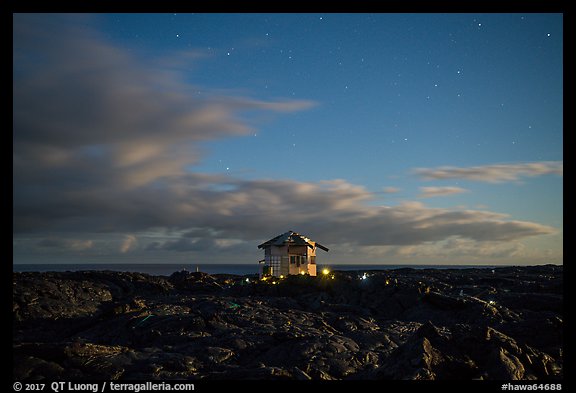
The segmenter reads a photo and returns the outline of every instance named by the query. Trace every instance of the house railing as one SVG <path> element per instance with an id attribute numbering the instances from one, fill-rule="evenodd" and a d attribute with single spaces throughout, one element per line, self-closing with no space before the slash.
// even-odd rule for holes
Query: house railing
<path id="1" fill-rule="evenodd" d="M 276 256 L 266 255 L 265 258 L 264 270 L 264 274 L 268 274 L 274 276 L 279 276 L 283 273 L 281 272 L 282 260 L 283 256 Z"/>

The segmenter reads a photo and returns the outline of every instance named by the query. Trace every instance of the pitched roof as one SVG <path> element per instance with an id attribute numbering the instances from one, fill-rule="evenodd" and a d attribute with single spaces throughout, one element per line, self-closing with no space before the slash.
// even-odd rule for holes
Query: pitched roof
<path id="1" fill-rule="evenodd" d="M 313 248 L 314 246 L 311 239 L 308 238 L 293 231 L 288 231 L 269 240 L 259 245 L 258 248 L 264 248 L 272 245 L 277 246 L 282 246 L 287 244 L 292 245 L 306 245 L 309 247 Z M 318 243 L 314 244 L 319 248 L 328 251 L 329 249 L 325 247 Z"/>

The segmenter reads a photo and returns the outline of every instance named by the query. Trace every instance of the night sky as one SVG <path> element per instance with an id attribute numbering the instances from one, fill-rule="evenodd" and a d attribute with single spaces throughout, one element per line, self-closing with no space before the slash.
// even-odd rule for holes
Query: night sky
<path id="1" fill-rule="evenodd" d="M 331 249 L 319 255 L 319 263 L 438 264 L 542 264 L 563 262 L 563 18 L 561 14 L 399 14 L 14 14 L 13 25 L 13 263 L 255 263 L 263 257 L 257 245 L 288 230 L 299 232 Z"/>

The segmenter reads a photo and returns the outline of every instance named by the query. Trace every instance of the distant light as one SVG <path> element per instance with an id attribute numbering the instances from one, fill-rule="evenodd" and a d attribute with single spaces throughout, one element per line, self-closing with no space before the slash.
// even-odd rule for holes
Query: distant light
<path id="1" fill-rule="evenodd" d="M 284 277 L 284 275 L 280 275 L 280 277 L 278 278 L 283 279 Z"/>
<path id="2" fill-rule="evenodd" d="M 323 269 L 322 271 L 323 275 L 327 275 L 331 272 L 327 269 Z"/>
<path id="3" fill-rule="evenodd" d="M 364 273 L 361 277 L 360 279 L 362 280 L 366 280 L 368 277 L 367 273 Z"/>
<path id="4" fill-rule="evenodd" d="M 249 283 L 250 282 L 249 278 L 246 278 L 245 281 Z"/>
<path id="5" fill-rule="evenodd" d="M 490 300 L 488 303 L 493 306 L 494 305 L 497 303 L 493 300 Z"/>
<path id="6" fill-rule="evenodd" d="M 305 275 L 305 271 L 301 270 L 303 271 L 300 271 L 300 273 L 301 275 Z"/>

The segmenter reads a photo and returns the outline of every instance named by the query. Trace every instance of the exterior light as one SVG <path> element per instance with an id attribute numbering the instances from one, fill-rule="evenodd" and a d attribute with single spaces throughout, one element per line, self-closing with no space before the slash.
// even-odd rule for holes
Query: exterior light
<path id="1" fill-rule="evenodd" d="M 305 271 L 301 270 L 303 271 L 300 271 L 300 273 L 301 275 L 305 275 Z"/>
<path id="2" fill-rule="evenodd" d="M 331 272 L 329 270 L 325 268 L 325 269 L 322 270 L 323 275 L 327 275 Z"/>
<path id="3" fill-rule="evenodd" d="M 280 277 L 278 278 L 283 279 L 284 277 L 284 275 L 280 275 Z"/>

